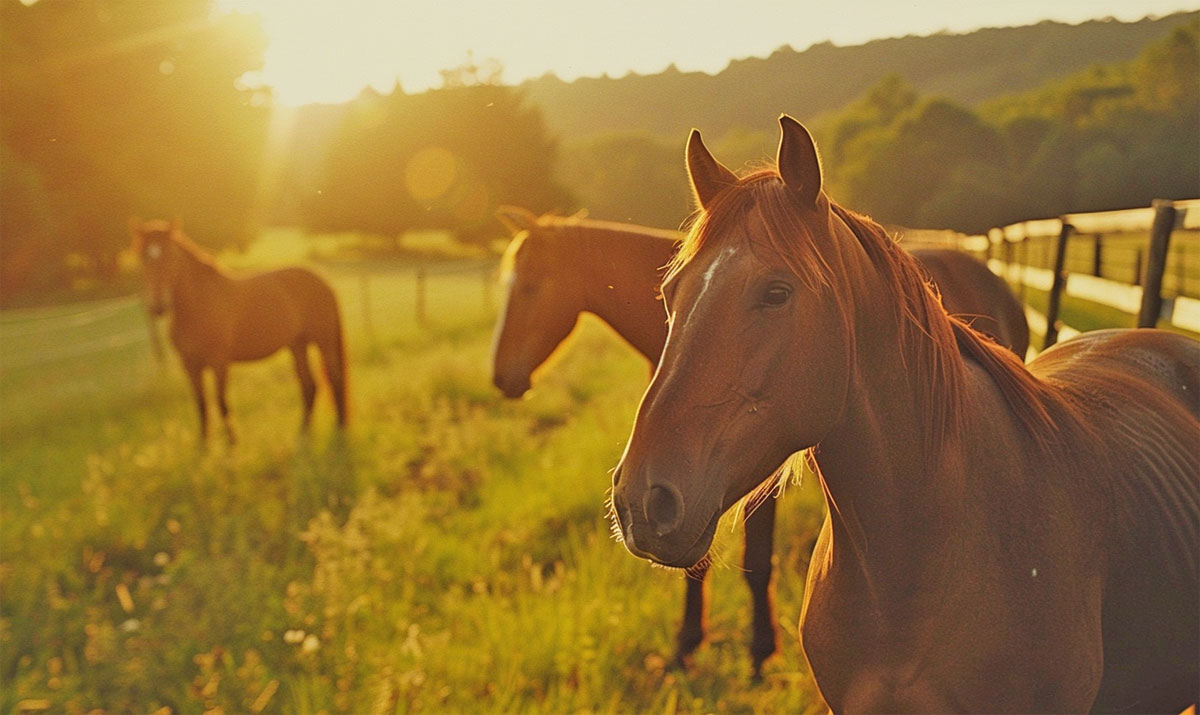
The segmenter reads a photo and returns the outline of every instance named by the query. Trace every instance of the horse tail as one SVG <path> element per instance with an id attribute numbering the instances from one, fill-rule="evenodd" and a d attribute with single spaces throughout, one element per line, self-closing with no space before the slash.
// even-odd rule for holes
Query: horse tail
<path id="1" fill-rule="evenodd" d="M 347 394 L 348 372 L 344 328 L 339 309 L 335 303 L 334 308 L 334 320 L 333 343 L 328 355 L 323 354 L 323 363 L 325 367 L 326 375 L 333 393 L 339 427 L 346 427 L 348 420 L 348 399 Z"/>

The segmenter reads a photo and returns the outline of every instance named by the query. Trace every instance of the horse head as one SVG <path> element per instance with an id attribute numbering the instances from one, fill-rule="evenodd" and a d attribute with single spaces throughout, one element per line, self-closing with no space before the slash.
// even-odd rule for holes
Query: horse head
<path id="1" fill-rule="evenodd" d="M 638 409 L 633 432 L 614 475 L 613 510 L 621 536 L 631 553 L 671 566 L 690 566 L 707 553 L 720 515 L 765 480 L 793 453 L 816 444 L 840 417 L 848 390 L 853 331 L 847 329 L 851 298 L 846 282 L 865 282 L 867 260 L 849 227 L 836 216 L 822 190 L 821 166 L 814 143 L 804 126 L 784 115 L 776 170 L 764 170 L 739 178 L 714 159 L 695 130 L 688 141 L 687 163 L 693 191 L 701 211 L 662 287 L 671 326 L 660 365 Z"/>
<path id="2" fill-rule="evenodd" d="M 583 308 L 583 295 L 578 286 L 563 278 L 558 262 L 564 259 L 560 254 L 569 248 L 556 234 L 559 229 L 522 208 L 503 207 L 498 216 L 514 234 L 503 259 L 502 281 L 506 283 L 506 300 L 493 337 L 493 382 L 507 398 L 520 398 L 530 389 L 532 373 L 543 364 L 574 328 L 576 317 Z"/>
<path id="3" fill-rule="evenodd" d="M 171 288 L 181 269 L 181 250 L 178 242 L 182 236 L 182 221 L 177 218 L 170 222 L 159 220 L 142 221 L 131 218 L 130 229 L 133 239 L 132 248 L 142 263 L 147 285 L 147 303 L 152 315 L 164 315 L 171 307 Z"/>

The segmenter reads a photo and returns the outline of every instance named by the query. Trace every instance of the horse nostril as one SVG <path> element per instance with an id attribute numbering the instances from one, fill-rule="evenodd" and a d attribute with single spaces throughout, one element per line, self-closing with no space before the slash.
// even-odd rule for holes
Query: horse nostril
<path id="1" fill-rule="evenodd" d="M 643 504 L 644 511 L 648 521 L 653 528 L 657 536 L 665 536 L 676 530 L 682 522 L 683 512 L 682 500 L 678 492 L 673 486 L 665 485 L 652 485 L 646 494 Z"/>

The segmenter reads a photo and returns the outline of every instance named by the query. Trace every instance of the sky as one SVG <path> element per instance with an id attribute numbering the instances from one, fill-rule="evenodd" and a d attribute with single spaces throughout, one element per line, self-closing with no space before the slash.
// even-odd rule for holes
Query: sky
<path id="1" fill-rule="evenodd" d="M 673 64 L 682 71 L 720 72 L 733 58 L 764 57 L 785 44 L 799 51 L 824 40 L 841 46 L 862 44 L 872 39 L 1032 24 L 1047 19 L 1071 23 L 1110 16 L 1124 21 L 1200 8 L 1200 4 L 1168 0 L 831 0 L 819 4 L 806 0 L 400 0 L 217 0 L 218 12 L 257 13 L 261 18 L 270 41 L 262 71 L 246 78 L 247 83 L 270 85 L 282 105 L 351 100 L 366 86 L 389 92 L 397 81 L 407 93 L 441 86 L 440 69 L 495 60 L 503 67 L 502 82 L 513 84 L 551 72 L 562 79 L 656 73 Z"/>

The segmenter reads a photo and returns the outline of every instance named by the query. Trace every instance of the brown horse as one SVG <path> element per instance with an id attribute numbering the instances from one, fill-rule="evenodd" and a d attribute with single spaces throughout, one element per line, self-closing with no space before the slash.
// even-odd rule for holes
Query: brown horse
<path id="1" fill-rule="evenodd" d="M 262 359 L 285 347 L 291 350 L 303 400 L 302 430 L 309 425 L 317 387 L 308 360 L 308 347 L 314 343 L 320 351 L 322 365 L 336 403 L 338 425 L 345 427 L 347 416 L 345 345 L 337 300 L 329 285 L 308 269 L 286 268 L 243 278 L 232 277 L 207 254 L 184 235 L 180 222 L 151 221 L 131 223 L 134 250 L 143 262 L 147 283 L 149 309 L 156 315 L 171 312 L 170 337 L 188 374 L 198 407 L 202 440 L 209 436 L 204 381 L 204 370 L 213 371 L 217 403 L 230 444 L 236 440 L 225 396 L 229 363 Z"/>
<path id="2" fill-rule="evenodd" d="M 505 253 L 503 279 L 509 283 L 504 312 L 494 331 L 493 382 L 508 398 L 522 397 L 530 387 L 532 373 L 541 367 L 574 328 L 580 314 L 587 311 L 600 317 L 653 365 L 657 365 L 668 331 L 659 291 L 663 272 L 678 247 L 678 233 L 633 225 L 550 216 L 539 217 L 520 207 L 502 207 L 498 217 L 515 235 Z M 994 336 L 1001 343 L 1023 357 L 1029 341 L 1023 309 L 1004 282 L 979 261 L 951 249 L 914 249 L 937 285 L 946 285 L 941 297 L 949 309 L 975 319 L 974 326 Z M 761 665 L 778 647 L 770 593 L 775 509 L 774 500 L 766 499 L 746 517 L 743 571 L 754 603 L 751 654 L 755 676 L 761 675 Z M 676 663 L 682 665 L 704 639 L 704 566 L 689 570 L 683 620 L 677 635 Z"/>
<path id="3" fill-rule="evenodd" d="M 493 382 L 509 398 L 519 398 L 530 389 L 532 375 L 573 331 L 582 312 L 590 312 L 603 320 L 648 360 L 652 368 L 656 366 L 668 333 L 659 290 L 663 272 L 677 249 L 680 233 L 626 224 L 545 215 L 539 217 L 519 207 L 503 207 L 498 217 L 515 234 L 505 253 L 502 279 L 508 283 L 508 296 L 494 335 Z M 775 501 L 767 500 L 745 522 L 744 574 L 753 600 L 753 636 L 750 648 L 755 678 L 760 675 L 762 662 L 777 649 L 770 591 Z M 676 638 L 675 664 L 683 665 L 705 636 L 705 564 L 687 572 L 683 619 Z"/>
<path id="4" fill-rule="evenodd" d="M 631 439 L 614 476 L 613 514 L 630 552 L 670 566 L 688 566 L 707 552 L 718 517 L 795 451 L 808 449 L 829 507 L 812 559 L 801 619 L 802 643 L 819 688 L 833 711 L 1088 711 L 1178 712 L 1197 702 L 1200 671 L 1200 342 L 1158 330 L 1102 330 L 1059 344 L 1027 366 L 943 311 L 916 263 L 875 222 L 837 206 L 824 195 L 817 151 L 807 130 L 785 115 L 776 167 L 739 178 L 711 157 L 694 131 L 686 153 L 694 191 L 703 209 L 663 284 L 671 325 L 660 364 L 639 408 Z"/>

